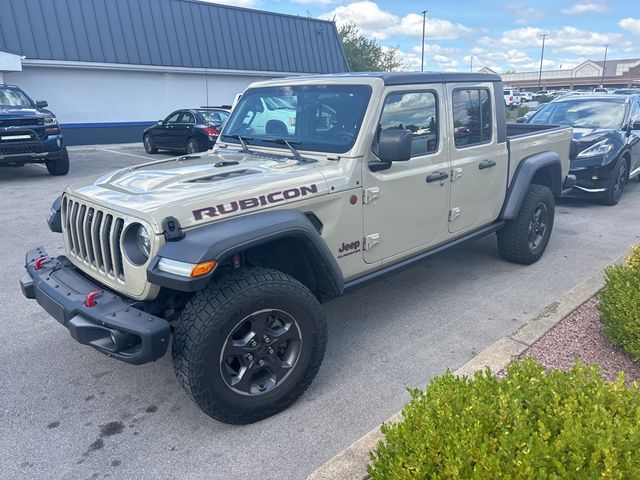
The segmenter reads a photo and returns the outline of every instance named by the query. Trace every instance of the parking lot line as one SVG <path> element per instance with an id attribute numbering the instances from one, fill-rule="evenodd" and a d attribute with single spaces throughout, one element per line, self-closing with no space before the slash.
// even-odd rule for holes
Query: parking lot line
<path id="1" fill-rule="evenodd" d="M 145 156 L 129 153 L 124 152 L 115 150 L 103 149 L 97 149 L 99 150 L 107 152 L 116 154 L 129 156 L 141 158 L 147 160 L 151 160 L 150 158 Z"/>

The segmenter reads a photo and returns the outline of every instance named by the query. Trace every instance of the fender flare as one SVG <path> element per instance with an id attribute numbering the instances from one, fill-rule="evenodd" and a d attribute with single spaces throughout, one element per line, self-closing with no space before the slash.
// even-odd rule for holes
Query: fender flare
<path id="1" fill-rule="evenodd" d="M 156 268 L 161 257 L 193 264 L 213 260 L 220 264 L 229 258 L 233 253 L 243 251 L 278 239 L 293 238 L 301 242 L 309 256 L 314 272 L 322 277 L 323 299 L 343 294 L 344 288 L 344 278 L 336 260 L 312 223 L 303 212 L 289 208 L 248 215 L 208 224 L 188 230 L 181 240 L 165 243 L 146 269 L 149 282 L 176 290 L 193 292 L 204 288 L 215 271 L 208 276 L 192 279 L 162 272 Z"/>
<path id="2" fill-rule="evenodd" d="M 552 180 L 551 189 L 555 197 L 560 197 L 562 185 L 562 173 L 561 160 L 559 155 L 552 151 L 548 151 L 535 154 L 522 160 L 515 172 L 509 188 L 507 192 L 507 197 L 501 213 L 500 218 L 504 220 L 513 220 L 517 217 L 527 192 L 536 173 L 542 169 L 551 166 L 557 171 Z"/>

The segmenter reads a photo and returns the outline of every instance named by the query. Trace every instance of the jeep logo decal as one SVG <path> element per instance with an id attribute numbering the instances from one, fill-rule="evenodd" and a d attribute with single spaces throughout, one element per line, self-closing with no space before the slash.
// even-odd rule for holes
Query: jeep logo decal
<path id="1" fill-rule="evenodd" d="M 361 243 L 358 239 L 355 241 L 347 242 L 343 242 L 338 250 L 339 254 L 337 258 L 339 259 L 352 254 L 356 253 L 360 251 Z"/>
<path id="2" fill-rule="evenodd" d="M 205 218 L 212 218 L 233 213 L 239 211 L 255 208 L 259 206 L 264 206 L 313 194 L 318 192 L 317 185 L 312 183 L 312 185 L 292 188 L 286 190 L 273 192 L 265 195 L 261 195 L 227 203 L 195 210 L 192 212 L 195 220 L 199 221 Z"/>

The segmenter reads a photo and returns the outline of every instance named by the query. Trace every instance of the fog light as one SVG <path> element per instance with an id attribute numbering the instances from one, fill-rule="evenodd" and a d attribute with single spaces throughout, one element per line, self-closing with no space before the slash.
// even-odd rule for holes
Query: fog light
<path id="1" fill-rule="evenodd" d="M 594 181 L 598 180 L 599 177 L 596 175 L 594 175 L 590 178 Z"/>

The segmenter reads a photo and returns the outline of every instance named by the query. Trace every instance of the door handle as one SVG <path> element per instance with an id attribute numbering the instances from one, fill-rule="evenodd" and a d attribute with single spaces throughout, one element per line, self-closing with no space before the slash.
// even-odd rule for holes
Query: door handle
<path id="1" fill-rule="evenodd" d="M 492 160 L 483 160 L 479 165 L 479 169 L 481 170 L 491 168 L 496 166 L 496 162 Z"/>
<path id="2" fill-rule="evenodd" d="M 445 172 L 436 172 L 426 177 L 426 182 L 428 183 L 440 181 L 447 179 L 450 176 Z"/>

